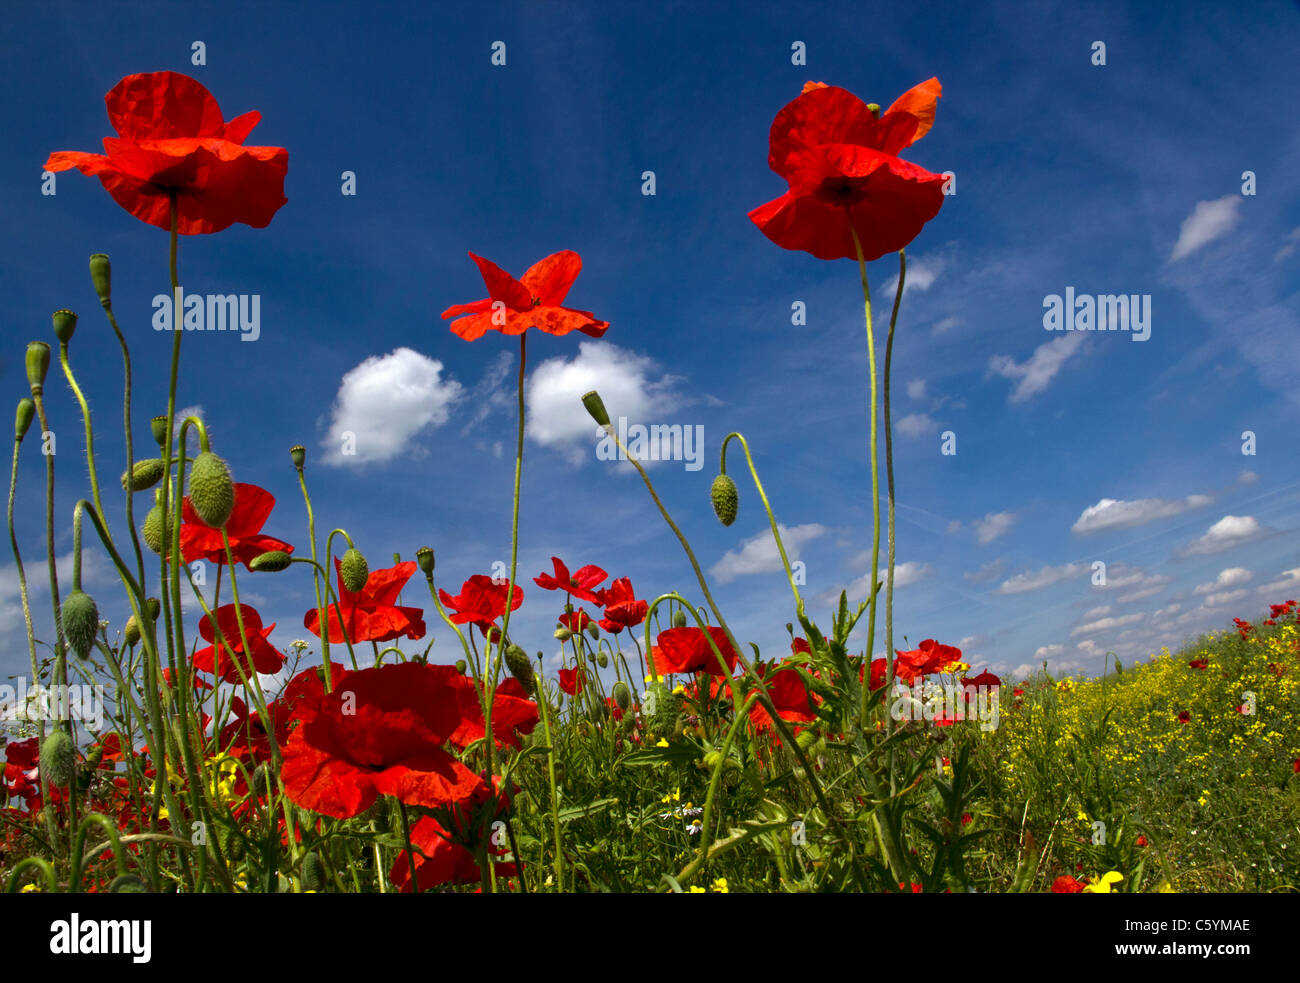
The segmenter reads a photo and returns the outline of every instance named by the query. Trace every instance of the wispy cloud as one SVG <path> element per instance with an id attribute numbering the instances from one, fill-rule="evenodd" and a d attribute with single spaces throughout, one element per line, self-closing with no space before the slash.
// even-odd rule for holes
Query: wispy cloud
<path id="1" fill-rule="evenodd" d="M 1037 347 L 1031 357 L 1023 363 L 1018 363 L 1011 356 L 995 355 L 989 359 L 988 367 L 990 372 L 1016 382 L 1010 397 L 1011 403 L 1022 403 L 1046 389 L 1065 363 L 1082 345 L 1084 337 L 1082 333 L 1066 333 Z"/>
<path id="2" fill-rule="evenodd" d="M 1198 202 L 1192 212 L 1182 223 L 1178 239 L 1169 258 L 1169 262 L 1176 262 L 1212 241 L 1226 235 L 1240 220 L 1239 210 L 1243 199 L 1239 194 L 1230 194 L 1218 199 Z"/>

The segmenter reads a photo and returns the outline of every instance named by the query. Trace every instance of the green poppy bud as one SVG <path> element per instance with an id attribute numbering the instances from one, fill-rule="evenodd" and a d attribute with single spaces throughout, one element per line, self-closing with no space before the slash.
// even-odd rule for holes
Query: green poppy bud
<path id="1" fill-rule="evenodd" d="M 147 547 L 156 554 L 162 554 L 166 534 L 162 504 L 155 504 L 147 514 L 142 527 L 142 535 Z"/>
<path id="2" fill-rule="evenodd" d="M 66 344 L 70 342 L 75 332 L 78 318 L 74 312 L 66 309 L 61 309 L 53 313 L 52 318 L 53 328 L 56 336 L 62 343 Z"/>
<path id="3" fill-rule="evenodd" d="M 602 400 L 597 391 L 590 391 L 582 397 L 583 405 L 596 423 L 602 427 L 610 427 L 610 419 Z"/>
<path id="4" fill-rule="evenodd" d="M 341 579 L 344 588 L 351 593 L 357 593 L 364 590 L 369 574 L 368 564 L 363 554 L 354 547 L 350 547 L 344 554 L 340 562 Z"/>
<path id="5" fill-rule="evenodd" d="M 318 892 L 323 890 L 326 882 L 324 868 L 319 855 L 314 852 L 310 852 L 305 855 L 302 864 L 302 883 L 305 890 Z"/>
<path id="6" fill-rule="evenodd" d="M 609 661 L 606 653 L 602 650 L 598 650 L 596 654 L 596 660 L 599 667 L 603 669 L 608 667 Z"/>
<path id="7" fill-rule="evenodd" d="M 673 613 L 672 621 L 673 627 L 678 628 L 686 627 L 687 621 L 687 617 L 684 610 L 679 609 Z"/>
<path id="8" fill-rule="evenodd" d="M 115 877 L 110 883 L 108 889 L 110 893 L 147 893 L 147 889 L 143 880 L 137 874 L 127 873 Z"/>
<path id="9" fill-rule="evenodd" d="M 124 642 L 129 646 L 137 644 L 141 638 L 140 628 L 134 613 L 128 619 L 124 627 L 123 634 Z M 160 610 L 160 601 L 156 598 L 147 598 L 145 604 L 152 620 L 156 621 Z"/>
<path id="10" fill-rule="evenodd" d="M 98 611 L 95 603 L 89 595 L 80 590 L 73 590 L 63 602 L 61 613 L 64 632 L 66 638 L 73 651 L 82 659 L 87 658 L 92 648 L 98 629 Z"/>
<path id="11" fill-rule="evenodd" d="M 422 547 L 416 551 L 416 560 L 419 567 L 424 574 L 429 577 L 433 574 L 435 567 L 435 554 L 433 549 L 428 547 Z"/>
<path id="12" fill-rule="evenodd" d="M 287 552 L 276 550 L 260 554 L 250 561 L 250 569 L 254 571 L 269 572 L 279 572 L 288 568 L 292 562 L 292 558 Z"/>
<path id="13" fill-rule="evenodd" d="M 613 687 L 612 694 L 616 704 L 621 710 L 626 712 L 632 706 L 632 698 L 630 689 L 625 681 L 619 680 Z"/>
<path id="14" fill-rule="evenodd" d="M 120 479 L 124 491 L 136 492 L 149 489 L 160 481 L 164 472 L 164 462 L 159 458 L 136 461 L 130 472 L 124 472 Z"/>
<path id="15" fill-rule="evenodd" d="M 89 266 L 93 284 L 102 305 L 108 307 L 111 303 L 111 266 L 109 258 L 106 254 L 98 253 L 90 255 Z"/>
<path id="16" fill-rule="evenodd" d="M 714 479 L 711 487 L 710 496 L 715 514 L 724 526 L 729 526 L 736 520 L 738 509 L 738 492 L 734 481 L 729 475 L 721 474 Z"/>
<path id="17" fill-rule="evenodd" d="M 574 633 L 566 627 L 561 626 L 554 631 L 554 638 L 562 642 L 567 642 L 572 638 Z"/>
<path id="18" fill-rule="evenodd" d="M 150 428 L 152 436 L 160 448 L 164 447 L 167 441 L 167 416 L 154 416 L 150 422 Z"/>
<path id="19" fill-rule="evenodd" d="M 43 386 L 48 370 L 50 362 L 50 347 L 46 342 L 34 341 L 28 344 L 26 352 L 26 372 L 33 397 L 43 393 Z"/>
<path id="20" fill-rule="evenodd" d="M 29 398 L 23 398 L 18 402 L 15 424 L 15 441 L 21 443 L 29 429 L 35 414 L 35 403 Z"/>
<path id="21" fill-rule="evenodd" d="M 514 678 L 522 684 L 526 692 L 532 693 L 534 688 L 535 676 L 531 662 L 526 652 L 517 645 L 511 644 L 506 648 L 504 657 L 507 667 Z"/>
<path id="22" fill-rule="evenodd" d="M 295 445 L 290 450 L 291 459 L 296 469 L 300 471 L 303 469 L 305 461 L 305 448 L 301 445 Z"/>
<path id="23" fill-rule="evenodd" d="M 599 639 L 599 628 L 596 622 L 592 621 L 586 627 L 586 633 L 593 639 Z"/>
<path id="24" fill-rule="evenodd" d="M 264 762 L 257 766 L 252 775 L 252 786 L 251 790 L 254 796 L 261 798 L 268 795 L 271 782 L 271 774 L 269 765 Z"/>
<path id="25" fill-rule="evenodd" d="M 76 771 L 76 749 L 71 735 L 63 728 L 56 728 L 44 740 L 40 748 L 39 759 L 40 767 L 49 784 L 64 787 L 69 786 L 75 777 Z"/>
<path id="26" fill-rule="evenodd" d="M 228 466 L 223 459 L 208 451 L 203 451 L 195 458 L 190 473 L 190 502 L 199 517 L 207 526 L 218 528 L 223 527 L 233 510 L 234 502 L 233 480 Z"/>
<path id="27" fill-rule="evenodd" d="M 242 861 L 246 854 L 246 846 L 244 838 L 236 829 L 229 829 L 222 839 L 222 847 L 227 859 L 236 863 Z"/>
<path id="28" fill-rule="evenodd" d="M 455 667 L 458 673 L 464 675 L 467 670 L 467 664 L 464 659 L 460 659 L 455 663 Z"/>

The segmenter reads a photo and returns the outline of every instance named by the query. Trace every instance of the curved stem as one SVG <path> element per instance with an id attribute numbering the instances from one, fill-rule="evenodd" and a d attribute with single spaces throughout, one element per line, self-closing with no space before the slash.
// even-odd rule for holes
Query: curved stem
<path id="1" fill-rule="evenodd" d="M 888 505 L 888 521 L 885 642 L 887 663 L 886 692 L 891 691 L 895 672 L 893 637 L 893 597 L 895 570 L 895 488 L 892 449 L 891 398 L 891 379 L 892 353 L 895 328 L 904 288 L 906 273 L 906 259 L 904 250 L 899 250 L 900 272 L 887 335 L 883 389 Z M 891 714 L 889 724 L 890 732 L 894 729 L 895 722 Z"/>
<path id="2" fill-rule="evenodd" d="M 803 602 L 794 579 L 792 569 L 771 507 L 753 461 L 749 446 L 743 435 L 734 431 L 723 440 L 721 451 L 720 472 L 726 474 L 726 452 L 728 444 L 733 438 L 739 440 L 744 451 L 748 467 L 765 509 L 790 587 L 795 599 L 798 615 L 802 618 L 805 612 Z"/>

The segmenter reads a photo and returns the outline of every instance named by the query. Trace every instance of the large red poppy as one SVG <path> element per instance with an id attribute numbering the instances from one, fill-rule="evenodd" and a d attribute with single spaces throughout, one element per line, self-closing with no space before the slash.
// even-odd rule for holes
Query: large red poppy
<path id="1" fill-rule="evenodd" d="M 275 504 L 275 496 L 258 486 L 246 483 L 234 483 L 234 506 L 224 528 L 235 560 L 250 569 L 251 561 L 262 553 L 273 551 L 293 552 L 293 545 L 259 533 Z M 226 560 L 221 531 L 204 523 L 192 506 L 190 496 L 183 498 L 180 540 L 183 561 L 188 564 L 200 559 L 217 564 L 224 564 Z"/>
<path id="2" fill-rule="evenodd" d="M 412 639 L 424 638 L 426 630 L 422 609 L 395 605 L 399 594 L 417 568 L 416 561 L 407 561 L 390 568 L 371 570 L 363 589 L 354 593 L 344 586 L 340 558 L 334 559 L 337 577 L 338 605 L 331 603 L 326 607 L 330 642 L 342 642 L 344 627 L 351 642 L 393 640 L 403 636 Z M 304 614 L 304 627 L 319 637 L 321 633 L 319 611 L 313 607 Z M 343 612 L 340 626 L 339 608 Z"/>
<path id="3" fill-rule="evenodd" d="M 895 666 L 895 675 L 910 685 L 923 676 L 942 672 L 961 660 L 961 651 L 958 647 L 943 645 L 932 639 L 926 639 L 921 642 L 917 649 L 905 652 L 898 650 Z"/>
<path id="4" fill-rule="evenodd" d="M 534 265 L 518 280 L 489 261 L 472 253 L 470 257 L 478 266 L 489 293 L 488 298 L 468 304 L 452 306 L 443 312 L 442 319 L 455 318 L 451 326 L 452 331 L 467 341 L 479 339 L 490 329 L 509 335 L 522 335 L 530 326 L 559 337 L 576 330 L 595 338 L 602 337 L 609 325 L 588 312 L 561 306 L 569 290 L 581 270 L 582 262 L 577 252 L 566 250 L 548 256 Z"/>
<path id="5" fill-rule="evenodd" d="M 225 641 L 224 645 L 218 646 L 215 641 L 216 634 L 209 617 L 204 615 L 199 624 L 200 635 L 210 644 L 205 648 L 195 652 L 192 662 L 195 669 L 208 673 L 215 673 L 223 682 L 236 683 L 241 682 L 240 667 L 246 677 L 253 671 L 266 675 L 277 673 L 283 666 L 286 657 L 267 641 L 276 624 L 264 627 L 259 614 L 252 606 L 239 604 L 251 659 L 245 653 L 241 638 L 235 604 L 231 603 L 217 608 L 213 613 Z"/>
<path id="6" fill-rule="evenodd" d="M 445 590 L 439 589 L 439 599 L 450 613 L 450 619 L 454 624 L 475 624 L 486 634 L 492 623 L 503 616 L 505 612 L 509 583 L 497 581 L 486 575 L 474 575 L 463 583 L 460 595 L 450 596 Z M 511 611 L 517 610 L 523 602 L 523 589 L 516 583 L 511 594 Z"/>
<path id="7" fill-rule="evenodd" d="M 770 699 L 779 716 L 787 722 L 807 723 L 817 719 L 813 706 L 813 697 L 802 677 L 794 666 L 787 664 L 770 668 L 763 664 L 755 669 L 763 679 Z M 763 703 L 755 703 L 750 712 L 750 719 L 755 728 L 761 731 L 775 729 L 771 715 Z"/>
<path id="8" fill-rule="evenodd" d="M 126 76 L 105 96 L 109 118 L 118 136 L 103 138 L 106 155 L 62 150 L 51 154 L 44 167 L 55 172 L 73 168 L 98 177 L 115 201 L 134 216 L 154 226 L 170 230 L 170 195 L 175 192 L 178 209 L 178 233 L 188 235 L 218 232 L 237 222 L 262 229 L 287 200 L 282 192 L 289 154 L 285 148 L 244 146 L 244 141 L 262 117 L 254 110 L 225 123 L 217 100 L 197 81 L 179 73 L 163 71 Z"/>
<path id="9" fill-rule="evenodd" d="M 594 565 L 587 565 L 580 568 L 571 575 L 566 565 L 557 557 L 552 557 L 553 567 L 553 574 L 542 574 L 534 578 L 534 582 L 543 589 L 564 591 L 572 596 L 599 605 L 603 605 L 603 592 L 595 590 L 596 586 L 605 580 L 608 575 L 606 571 Z"/>
<path id="10" fill-rule="evenodd" d="M 442 885 L 480 883 L 481 872 L 474 854 L 469 848 L 451 837 L 440 823 L 432 817 L 423 817 L 411 829 L 412 853 L 415 859 L 416 889 L 423 892 Z M 412 889 L 407 851 L 399 850 L 389 876 L 391 881 L 402 893 L 410 893 Z M 495 875 L 500 878 L 512 878 L 518 875 L 517 863 L 494 863 Z M 493 854 L 504 854 L 506 849 L 488 846 Z"/>
<path id="11" fill-rule="evenodd" d="M 447 744 L 474 731 L 475 722 L 465 711 L 478 705 L 471 684 L 453 667 L 405 661 L 349 673 L 330 694 L 323 695 L 315 708 L 298 707 L 299 724 L 284 747 L 281 780 L 290 799 L 302 807 L 338 818 L 349 818 L 367 810 L 380 795 L 393 795 L 406 804 L 433 809 L 488 795 L 486 783 L 445 749 Z M 468 685 L 471 698 L 467 701 L 461 691 Z M 476 724 L 482 735 L 481 715 Z"/>
<path id="12" fill-rule="evenodd" d="M 635 627 L 643 623 L 648 611 L 648 603 L 644 600 L 637 600 L 629 578 L 623 576 L 612 582 L 611 586 L 602 592 L 605 617 L 598 623 L 604 631 L 616 634 L 627 628 Z"/>
<path id="13" fill-rule="evenodd" d="M 941 208 L 944 178 L 896 156 L 931 128 L 942 86 L 933 78 L 904 93 L 882 116 L 846 89 L 813 83 L 777 114 L 770 131 L 769 166 L 789 183 L 788 193 L 751 211 L 748 216 L 772 241 L 786 249 L 806 251 L 823 260 L 857 257 L 852 231 L 857 232 L 867 262 L 906 247 Z"/>
<path id="14" fill-rule="evenodd" d="M 728 671 L 734 669 L 737 659 L 737 654 L 723 629 L 717 626 L 707 626 L 708 637 L 700 627 L 670 628 L 660 633 L 652 652 L 653 661 L 658 674 L 665 675 L 675 673 L 690 673 L 700 671 L 716 675 L 724 675 L 709 640 L 710 635 L 726 663 Z"/>

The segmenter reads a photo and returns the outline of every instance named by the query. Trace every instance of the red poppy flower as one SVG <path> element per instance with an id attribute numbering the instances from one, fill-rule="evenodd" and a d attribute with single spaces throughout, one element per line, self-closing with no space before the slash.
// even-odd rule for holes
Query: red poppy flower
<path id="1" fill-rule="evenodd" d="M 790 665 L 775 667 L 769 677 L 767 665 L 760 665 L 756 670 L 763 678 L 769 696 L 779 716 L 787 722 L 807 723 L 818 719 L 812 707 L 813 698 L 799 672 Z M 773 730 L 774 726 L 770 713 L 762 703 L 756 703 L 750 712 L 750 720 L 754 727 L 760 731 Z"/>
<path id="2" fill-rule="evenodd" d="M 406 804 L 430 808 L 446 807 L 488 792 L 483 778 L 468 769 L 445 749 L 455 736 L 473 730 L 476 721 L 465 713 L 467 706 L 477 704 L 472 685 L 454 667 L 407 662 L 379 666 L 347 674 L 336 689 L 321 698 L 317 709 L 298 708 L 301 721 L 284 747 L 281 779 L 288 797 L 303 808 L 338 818 L 352 818 L 369 808 L 380 795 L 393 795 Z M 470 689 L 468 702 L 462 691 Z M 482 734 L 481 716 L 476 723 Z"/>
<path id="3" fill-rule="evenodd" d="M 812 651 L 809 641 L 805 638 L 800 637 L 792 640 L 791 650 L 793 655 L 798 655 L 802 654 L 811 655 Z"/>
<path id="4" fill-rule="evenodd" d="M 1191 668 L 1199 670 L 1204 670 L 1208 668 L 1208 660 L 1203 658 L 1202 658 L 1189 661 L 1188 666 Z"/>
<path id="5" fill-rule="evenodd" d="M 575 252 L 566 250 L 548 256 L 531 267 L 518 281 L 491 262 L 470 252 L 469 256 L 478 266 L 489 293 L 489 298 L 468 304 L 452 306 L 443 312 L 442 319 L 455 318 L 451 330 L 468 342 L 481 338 L 489 328 L 508 335 L 522 335 L 530 326 L 561 337 L 575 330 L 596 338 L 602 337 L 609 325 L 590 313 L 561 306 L 582 267 L 581 257 Z"/>
<path id="6" fill-rule="evenodd" d="M 487 575 L 474 575 L 463 583 L 460 595 L 452 596 L 440 588 L 439 595 L 441 603 L 451 612 L 450 619 L 453 623 L 462 624 L 468 623 L 476 625 L 486 634 L 493 622 L 504 615 L 509 584 L 505 582 L 498 583 Z M 511 611 L 517 610 L 523 602 L 523 590 L 515 583 L 511 601 Z"/>
<path id="7" fill-rule="evenodd" d="M 1087 886 L 1086 882 L 1077 879 L 1069 875 L 1062 875 L 1053 882 L 1051 890 L 1052 893 L 1082 893 Z"/>
<path id="8" fill-rule="evenodd" d="M 252 560 L 262 553 L 277 550 L 292 554 L 294 546 L 271 537 L 259 534 L 276 501 L 269 492 L 255 485 L 237 482 L 234 486 L 234 506 L 225 528 L 235 560 L 248 567 Z M 190 499 L 187 495 L 183 500 L 180 540 L 183 561 L 188 564 L 201 559 L 217 564 L 225 564 L 226 558 L 220 529 L 204 524 L 193 508 Z"/>
<path id="9" fill-rule="evenodd" d="M 20 797 L 24 799 L 28 809 L 39 808 L 40 797 L 39 760 L 39 738 L 34 737 L 23 740 L 9 742 L 5 749 L 6 761 L 3 776 L 4 786 L 9 797 Z"/>
<path id="10" fill-rule="evenodd" d="M 987 670 L 985 670 L 976 676 L 962 679 L 962 687 L 972 686 L 977 688 L 984 687 L 988 688 L 1000 686 L 1001 682 L 999 677 Z"/>
<path id="11" fill-rule="evenodd" d="M 416 888 L 422 892 L 442 885 L 480 883 L 482 875 L 475 857 L 469 848 L 450 838 L 444 827 L 431 817 L 423 817 L 411 829 L 412 852 L 415 858 Z M 410 893 L 412 889 L 408 853 L 404 849 L 399 851 L 389 875 L 391 881 L 402 893 Z M 494 863 L 494 869 L 497 877 L 511 878 L 517 876 L 517 865 L 513 863 Z M 493 853 L 504 854 L 506 849 L 491 847 Z"/>
<path id="12" fill-rule="evenodd" d="M 606 615 L 599 623 L 602 629 L 613 634 L 617 634 L 626 628 L 637 627 L 643 623 L 648 612 L 648 603 L 644 600 L 636 600 L 629 577 L 621 577 L 612 582 L 610 586 L 601 593 Z"/>
<path id="13" fill-rule="evenodd" d="M 219 646 L 215 643 L 216 634 L 209 617 L 204 615 L 199 624 L 200 634 L 209 646 L 194 653 L 192 664 L 196 670 L 217 675 L 223 682 L 236 683 L 241 682 L 240 668 L 247 677 L 253 671 L 265 675 L 274 674 L 283 667 L 286 657 L 267 641 L 276 624 L 263 627 L 259 613 L 249 605 L 239 605 L 251 658 L 251 666 L 242 644 L 235 604 L 231 603 L 218 608 L 213 612 L 226 644 Z M 237 666 L 234 657 L 240 660 Z"/>
<path id="14" fill-rule="evenodd" d="M 343 642 L 345 629 L 351 642 L 393 640 L 403 636 L 412 639 L 424 638 L 426 630 L 421 608 L 396 606 L 399 594 L 418 566 L 413 560 L 400 563 L 391 568 L 371 570 L 363 590 L 353 593 L 344 586 L 340 559 L 335 557 L 337 581 L 338 604 L 331 603 L 326 607 L 330 642 Z M 320 636 L 319 610 L 312 608 L 304 616 L 304 626 L 313 634 Z M 342 625 L 339 616 L 340 608 L 342 612 Z"/>
<path id="15" fill-rule="evenodd" d="M 1300 775 L 1300 758 L 1293 759 L 1293 772 Z"/>
<path id="16" fill-rule="evenodd" d="M 1190 713 L 1187 711 L 1183 711 L 1178 714 L 1178 718 L 1177 718 L 1180 723 L 1186 724 L 1190 722 Z"/>
<path id="17" fill-rule="evenodd" d="M 870 690 L 874 691 L 879 689 L 885 685 L 887 674 L 886 660 L 882 657 L 873 660 L 870 667 L 871 671 Z M 859 671 L 859 683 L 863 682 L 866 674 L 866 667 L 862 664 Z"/>
<path id="18" fill-rule="evenodd" d="M 1135 845 L 1140 848 L 1145 848 L 1149 844 L 1145 835 L 1139 834 L 1135 840 Z"/>
<path id="19" fill-rule="evenodd" d="M 535 583 L 544 589 L 564 591 L 573 596 L 592 603 L 603 606 L 602 592 L 598 592 L 593 589 L 609 576 L 604 570 L 594 565 L 583 566 L 571 575 L 566 565 L 557 557 L 552 557 L 554 572 L 552 576 L 544 573 L 533 579 Z"/>
<path id="20" fill-rule="evenodd" d="M 558 671 L 559 682 L 561 690 L 569 696 L 575 696 L 582 691 L 584 685 L 582 672 L 578 666 L 573 668 L 563 668 Z"/>
<path id="21" fill-rule="evenodd" d="M 203 85 L 188 76 L 172 72 L 155 72 L 126 76 L 106 96 L 108 115 L 118 136 L 103 139 L 106 155 L 71 151 L 53 152 L 44 167 L 57 173 L 75 167 L 85 174 L 97 176 L 116 202 L 138 219 L 163 229 L 170 230 L 170 195 L 175 193 L 178 207 L 178 233 L 188 235 L 218 232 L 237 222 L 262 229 L 287 200 L 282 192 L 289 154 L 284 148 L 243 146 L 246 138 L 262 117 L 254 110 L 225 123 L 217 102 Z"/>
<path id="22" fill-rule="evenodd" d="M 592 621 L 591 617 L 583 610 L 579 610 L 562 614 L 558 619 L 558 625 L 562 627 L 566 628 L 575 633 L 579 633 L 585 630 Z"/>
<path id="23" fill-rule="evenodd" d="M 728 675 L 735 666 L 738 657 L 724 630 L 717 626 L 707 626 L 708 636 L 698 627 L 670 628 L 660 633 L 651 654 L 658 674 L 665 675 L 676 673 L 690 673 L 701 671 L 715 675 Z M 723 674 L 709 640 L 710 636 L 724 658 L 728 672 Z"/>
<path id="24" fill-rule="evenodd" d="M 901 678 L 910 685 L 917 679 L 924 676 L 941 672 L 961 660 L 961 650 L 957 647 L 940 644 L 931 638 L 922 641 L 917 649 L 906 652 L 898 651 L 895 672 L 896 677 Z"/>
<path id="25" fill-rule="evenodd" d="M 942 206 L 944 178 L 896 156 L 931 128 L 941 88 L 935 77 L 906 92 L 882 115 L 843 88 L 813 84 L 777 114 L 770 131 L 769 166 L 789 183 L 788 193 L 750 212 L 749 217 L 773 242 L 786 249 L 806 251 L 823 260 L 857 257 L 852 230 L 856 230 L 867 262 L 906 247 Z"/>

